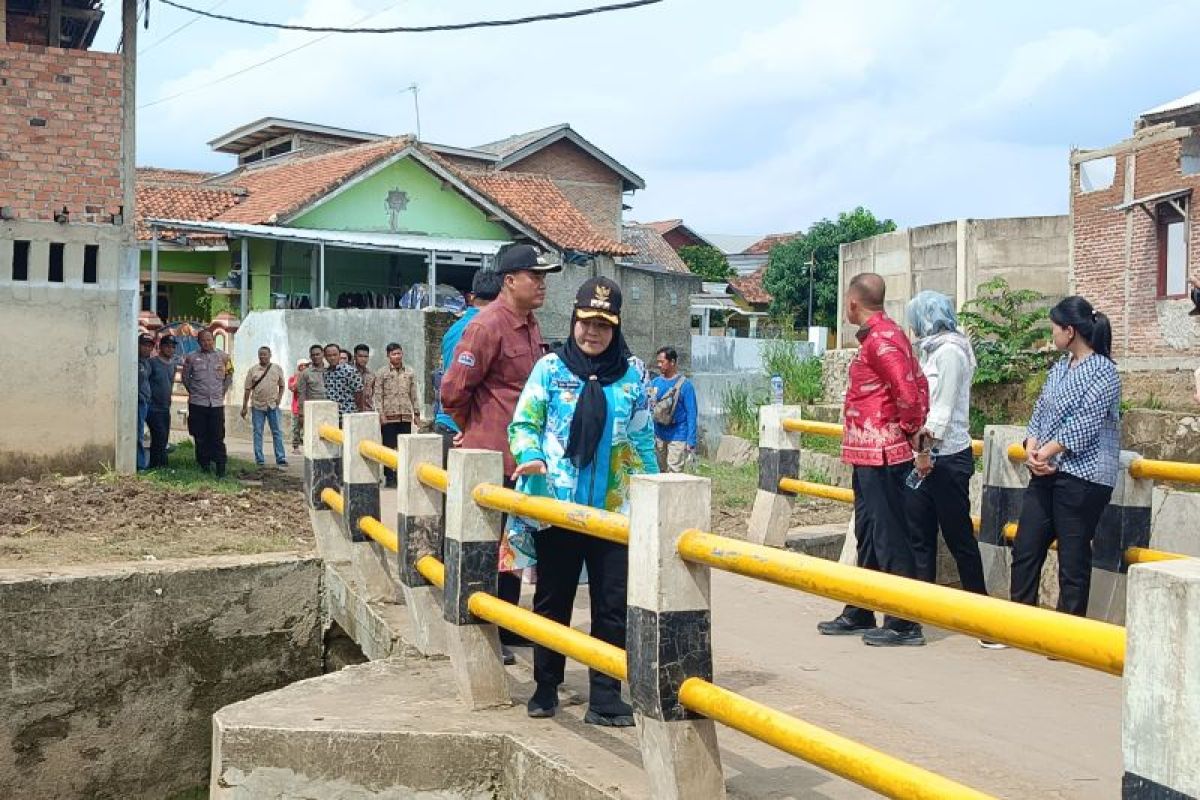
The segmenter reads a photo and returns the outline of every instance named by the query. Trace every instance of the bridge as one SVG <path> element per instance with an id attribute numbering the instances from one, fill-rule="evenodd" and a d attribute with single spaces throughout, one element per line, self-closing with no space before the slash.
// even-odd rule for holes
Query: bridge
<path id="1" fill-rule="evenodd" d="M 217 722 L 214 785 L 251 787 L 256 770 L 291 770 L 287 748 L 275 749 L 269 763 L 234 765 L 222 731 L 253 729 L 249 716 L 278 731 L 313 726 L 314 707 L 346 729 L 361 728 L 364 716 L 387 728 L 380 716 L 404 717 L 403 730 L 455 735 L 496 730 L 568 767 L 600 797 L 847 797 L 873 793 L 894 797 L 1196 797 L 1200 789 L 1200 738 L 1193 724 L 1200 701 L 1200 652 L 1186 627 L 1200 609 L 1200 561 L 1166 555 L 1122 572 L 1129 607 L 1123 624 L 1069 616 L 851 567 L 705 532 L 709 522 L 708 481 L 686 475 L 635 478 L 629 518 L 506 490 L 499 453 L 453 449 L 444 465 L 440 436 L 403 436 L 395 450 L 381 446 L 375 414 L 346 415 L 340 426 L 334 403 L 310 403 L 305 414 L 305 488 L 319 547 L 342 594 L 403 599 L 403 609 L 390 611 L 410 656 L 384 659 L 323 702 L 305 695 L 305 683 L 283 690 L 288 702 L 254 699 Z M 625 651 L 495 598 L 495 560 L 501 512 L 517 513 L 630 546 L 629 634 Z M 628 682 L 638 722 L 636 736 L 585 729 L 570 712 L 553 725 L 526 719 L 511 703 L 528 695 L 500 663 L 498 625 Z M 830 601 L 851 602 L 935 625 L 925 650 L 866 651 L 859 642 L 818 638 L 814 624 L 837 607 Z M 776 506 L 788 456 L 765 433 L 763 490 Z M 327 767 L 325 774 L 353 786 L 370 746 Z M 346 626 L 362 644 L 372 640 L 366 613 L 341 602 Z M 379 490 L 379 468 L 396 467 L 401 481 L 394 495 Z M 981 652 L 973 640 L 954 633 L 1007 643 L 1017 650 Z M 763 424 L 785 443 L 787 425 L 765 408 Z M 303 750 L 310 761 L 329 758 L 310 740 Z M 392 779 L 421 784 L 411 769 Z M 582 689 L 582 674 L 574 672 L 567 688 Z M 413 709 L 437 709 L 431 718 Z"/>

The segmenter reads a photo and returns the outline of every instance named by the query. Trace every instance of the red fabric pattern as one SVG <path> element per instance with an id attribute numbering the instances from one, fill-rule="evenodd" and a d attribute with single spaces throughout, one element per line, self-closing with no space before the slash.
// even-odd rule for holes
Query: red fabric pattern
<path id="1" fill-rule="evenodd" d="M 912 461 L 913 455 L 907 437 L 923 428 L 929 407 L 928 383 L 913 352 L 912 345 L 900 327 L 883 312 L 878 312 L 865 323 L 865 338 L 860 331 L 861 346 L 849 369 L 849 383 L 845 398 L 842 461 L 853 465 L 876 466 Z"/>

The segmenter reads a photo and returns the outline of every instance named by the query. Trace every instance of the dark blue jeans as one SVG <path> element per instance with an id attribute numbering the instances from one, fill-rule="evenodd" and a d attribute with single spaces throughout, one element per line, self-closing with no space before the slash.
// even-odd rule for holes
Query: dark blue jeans
<path id="1" fill-rule="evenodd" d="M 137 441 L 136 468 L 139 470 L 145 470 L 149 464 L 149 459 L 147 450 L 144 444 L 144 436 L 147 416 L 149 409 L 149 403 L 144 401 L 139 400 L 137 410 L 137 426 L 136 433 Z"/>

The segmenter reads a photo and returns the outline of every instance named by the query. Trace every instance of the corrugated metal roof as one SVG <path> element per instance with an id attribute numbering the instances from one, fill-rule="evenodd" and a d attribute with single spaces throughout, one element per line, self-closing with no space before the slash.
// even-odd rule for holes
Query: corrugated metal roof
<path id="1" fill-rule="evenodd" d="M 175 230 L 193 230 L 218 232 L 237 237 L 262 238 L 312 244 L 322 243 L 356 249 L 415 252 L 441 251 L 494 256 L 508 242 L 496 240 L 478 240 L 394 233 L 325 230 L 238 223 L 209 222 L 163 219 L 148 219 L 150 225 Z"/>

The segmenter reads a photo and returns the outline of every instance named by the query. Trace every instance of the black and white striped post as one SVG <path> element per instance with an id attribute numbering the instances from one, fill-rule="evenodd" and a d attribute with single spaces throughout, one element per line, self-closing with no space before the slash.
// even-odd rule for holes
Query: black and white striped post
<path id="1" fill-rule="evenodd" d="M 1019 519 L 1025 489 L 1029 476 L 1025 466 L 1009 459 L 1007 452 L 1010 444 L 1023 442 L 1025 427 L 993 425 L 986 427 L 983 439 L 983 484 L 980 508 L 979 546 L 984 570 L 986 586 L 990 595 L 1006 599 L 1010 598 L 1011 572 L 1011 551 L 1004 532 L 1005 527 Z"/>
<path id="2" fill-rule="evenodd" d="M 308 401 L 304 407 L 304 484 L 307 504 L 319 555 L 327 562 L 348 562 L 351 557 L 350 543 L 343 530 L 337 516 L 321 498 L 322 491 L 328 487 L 340 491 L 342 470 L 340 445 L 321 438 L 318 432 L 322 425 L 339 426 L 338 405 L 331 401 Z"/>
<path id="3" fill-rule="evenodd" d="M 800 434 L 785 430 L 782 423 L 786 418 L 801 419 L 801 406 L 763 405 L 759 410 L 759 483 L 748 526 L 747 540 L 754 543 L 783 548 L 789 527 L 796 496 L 779 490 L 779 478 L 796 478 L 799 470 L 800 452 Z"/>
<path id="4" fill-rule="evenodd" d="M 1134 565 L 1128 572 L 1127 644 L 1124 677 L 1124 703 L 1122 744 L 1124 768 L 1122 797 L 1126 800 L 1197 800 L 1200 796 L 1200 672 L 1200 636 L 1195 628 L 1200 617 L 1200 559 L 1186 559 Z"/>
<path id="5" fill-rule="evenodd" d="M 402 592 L 413 621 L 413 646 L 424 655 L 444 655 L 446 651 L 446 626 L 443 620 L 441 591 L 427 581 L 416 569 L 416 561 L 427 554 L 442 559 L 441 522 L 442 494 L 436 489 L 425 485 L 418 478 L 418 465 L 428 463 L 440 468 L 443 464 L 441 437 L 434 434 L 399 435 L 397 444 L 398 458 L 396 506 L 397 513 L 396 528 L 398 535 L 398 570 Z"/>
<path id="6" fill-rule="evenodd" d="M 466 704 L 477 709 L 510 704 L 511 698 L 496 626 L 475 617 L 468 609 L 468 598 L 477 591 L 495 595 L 497 591 L 501 513 L 476 505 L 472 495 L 474 487 L 482 483 L 503 484 L 504 472 L 502 454 L 491 450 L 455 449 L 448 453 L 448 489 L 446 495 L 446 533 L 444 546 L 445 584 L 443 588 L 443 614 L 447 623 L 447 647 L 460 695 Z"/>
<path id="7" fill-rule="evenodd" d="M 373 412 L 345 414 L 342 421 L 343 438 L 341 458 L 342 468 L 342 491 L 344 506 L 342 518 L 343 529 L 351 544 L 351 560 L 353 572 L 371 599 L 394 603 L 399 599 L 399 588 L 396 568 L 390 564 L 390 553 L 361 530 L 358 523 L 363 516 L 381 520 L 380 475 L 381 467 L 378 463 L 363 456 L 358 446 L 363 442 L 381 443 L 379 416 Z"/>
<path id="8" fill-rule="evenodd" d="M 681 533 L 690 528 L 707 529 L 711 521 L 710 481 L 683 474 L 632 477 L 630 487 L 630 521 L 627 648 L 629 682 L 643 762 L 649 780 L 651 796 L 664 800 L 724 797 L 725 792 L 714 722 L 688 711 L 679 701 L 679 687 L 689 677 L 712 680 L 710 572 L 707 567 L 686 563 L 679 555 L 676 544 Z"/>

